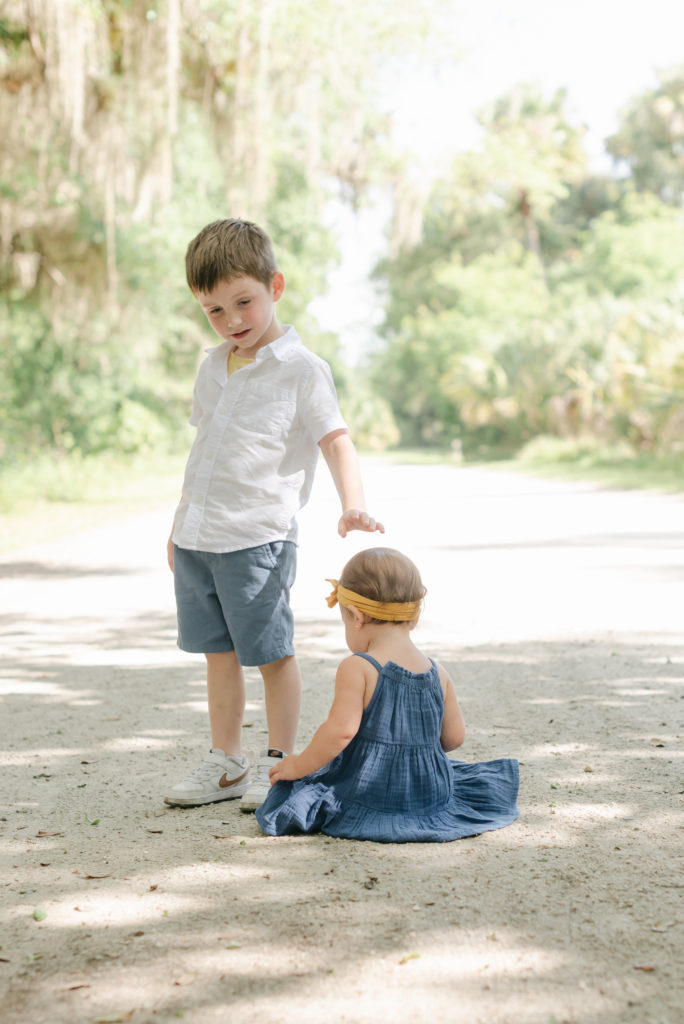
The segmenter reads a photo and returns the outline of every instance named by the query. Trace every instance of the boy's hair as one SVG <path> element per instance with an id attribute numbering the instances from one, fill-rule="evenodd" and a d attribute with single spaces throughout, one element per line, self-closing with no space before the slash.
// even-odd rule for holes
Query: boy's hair
<path id="1" fill-rule="evenodd" d="M 342 586 L 364 597 L 381 602 L 403 603 L 421 601 L 427 592 L 422 582 L 418 569 L 410 559 L 395 549 L 380 547 L 361 550 L 349 560 L 343 568 L 339 582 Z M 376 619 L 369 617 L 371 621 L 385 624 L 385 620 Z"/>
<path id="2" fill-rule="evenodd" d="M 188 285 L 193 292 L 210 292 L 222 281 L 230 281 L 239 277 L 250 276 L 270 288 L 273 275 L 278 270 L 271 241 L 267 234 L 254 223 L 237 219 L 224 219 L 210 223 L 190 242 L 186 254 L 186 274 Z"/>

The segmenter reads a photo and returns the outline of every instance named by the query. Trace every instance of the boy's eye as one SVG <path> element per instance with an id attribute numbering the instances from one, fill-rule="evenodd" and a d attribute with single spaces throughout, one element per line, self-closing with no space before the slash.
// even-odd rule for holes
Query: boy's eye
<path id="1" fill-rule="evenodd" d="M 209 310 L 210 315 L 216 315 L 220 313 L 222 309 L 218 308 L 214 308 Z"/>
<path id="2" fill-rule="evenodd" d="M 239 306 L 245 306 L 249 304 L 251 300 L 247 299 L 243 299 L 245 300 L 240 300 L 238 303 Z"/>

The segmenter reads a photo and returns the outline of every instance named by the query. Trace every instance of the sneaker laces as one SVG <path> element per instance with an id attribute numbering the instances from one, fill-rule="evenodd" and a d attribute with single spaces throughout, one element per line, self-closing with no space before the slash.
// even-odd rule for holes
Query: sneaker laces
<path id="1" fill-rule="evenodd" d="M 188 781 L 193 780 L 202 781 L 217 773 L 218 770 L 225 767 L 224 761 L 210 751 L 209 755 L 188 777 Z M 225 755 L 230 760 L 238 761 L 233 755 Z"/>
<path id="2" fill-rule="evenodd" d="M 203 780 L 212 775 L 216 774 L 218 766 L 214 763 L 205 760 L 199 767 L 192 771 L 188 778 L 190 779 Z"/>

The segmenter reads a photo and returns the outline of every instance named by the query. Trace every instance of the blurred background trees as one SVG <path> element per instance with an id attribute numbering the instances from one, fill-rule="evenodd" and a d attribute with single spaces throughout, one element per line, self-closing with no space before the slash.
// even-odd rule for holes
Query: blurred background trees
<path id="1" fill-rule="evenodd" d="M 480 113 L 481 142 L 457 156 L 408 216 L 404 189 L 410 157 L 394 146 L 387 90 L 387 69 L 449 53 L 442 29 L 446 0 L 398 8 L 387 0 L 308 3 L 298 0 L 5 0 L 0 18 L 0 459 L 4 464 L 37 453 L 143 452 L 184 443 L 191 384 L 202 349 L 213 342 L 184 283 L 183 258 L 188 241 L 206 222 L 226 215 L 255 218 L 271 232 L 288 285 L 278 313 L 333 365 L 342 403 L 358 441 L 373 449 L 395 444 L 458 446 L 468 455 L 513 452 L 541 436 L 584 437 L 641 451 L 678 451 L 684 441 L 684 230 L 684 68 L 662 75 L 658 88 L 633 98 L 608 145 L 615 171 L 599 176 L 589 168 L 582 125 L 573 122 L 562 90 L 548 97 L 523 83 Z M 320 328 L 308 309 L 340 257 L 326 212 L 330 199 L 357 209 L 378 191 L 394 199 L 385 258 L 375 270 L 385 307 L 376 345 L 359 366 L 350 366 L 334 337 Z"/>

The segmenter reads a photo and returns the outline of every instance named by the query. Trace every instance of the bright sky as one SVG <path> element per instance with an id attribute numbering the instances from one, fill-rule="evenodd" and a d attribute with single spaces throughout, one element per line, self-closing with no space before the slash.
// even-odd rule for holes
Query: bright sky
<path id="1" fill-rule="evenodd" d="M 656 70 L 684 62 L 684 2 L 678 0 L 531 0 L 472 0 L 455 5 L 455 37 L 462 48 L 461 59 L 437 81 L 425 84 L 421 95 L 412 92 L 412 82 L 404 81 L 398 107 L 399 121 L 415 136 L 443 137 L 445 144 L 472 143 L 472 115 L 485 102 L 503 94 L 518 81 L 533 81 L 549 94 L 559 87 L 567 87 L 571 111 L 590 128 L 591 155 L 602 152 L 601 140 L 615 129 L 620 108 L 634 95 L 656 83 Z M 452 132 L 444 132 L 445 114 L 453 127 Z M 430 108 L 439 115 L 431 119 Z"/>
<path id="2" fill-rule="evenodd" d="M 602 140 L 616 129 L 619 110 L 634 96 L 657 84 L 656 71 L 684 62 L 684 0 L 462 0 L 454 5 L 454 38 L 461 50 L 457 63 L 432 75 L 404 76 L 394 84 L 397 136 L 416 157 L 416 172 L 433 165 L 453 151 L 472 147 L 478 139 L 474 113 L 520 80 L 539 84 L 548 95 L 560 87 L 567 87 L 569 110 L 588 127 L 587 147 L 596 169 L 606 170 L 610 166 L 603 152 Z M 331 209 L 330 214 L 340 239 L 344 258 L 342 267 L 332 276 L 330 294 L 310 306 L 322 325 L 338 334 L 351 364 L 357 361 L 381 318 L 378 300 L 368 282 L 368 273 L 383 251 L 383 225 L 386 214 L 380 207 L 355 218 L 347 212 Z"/>

